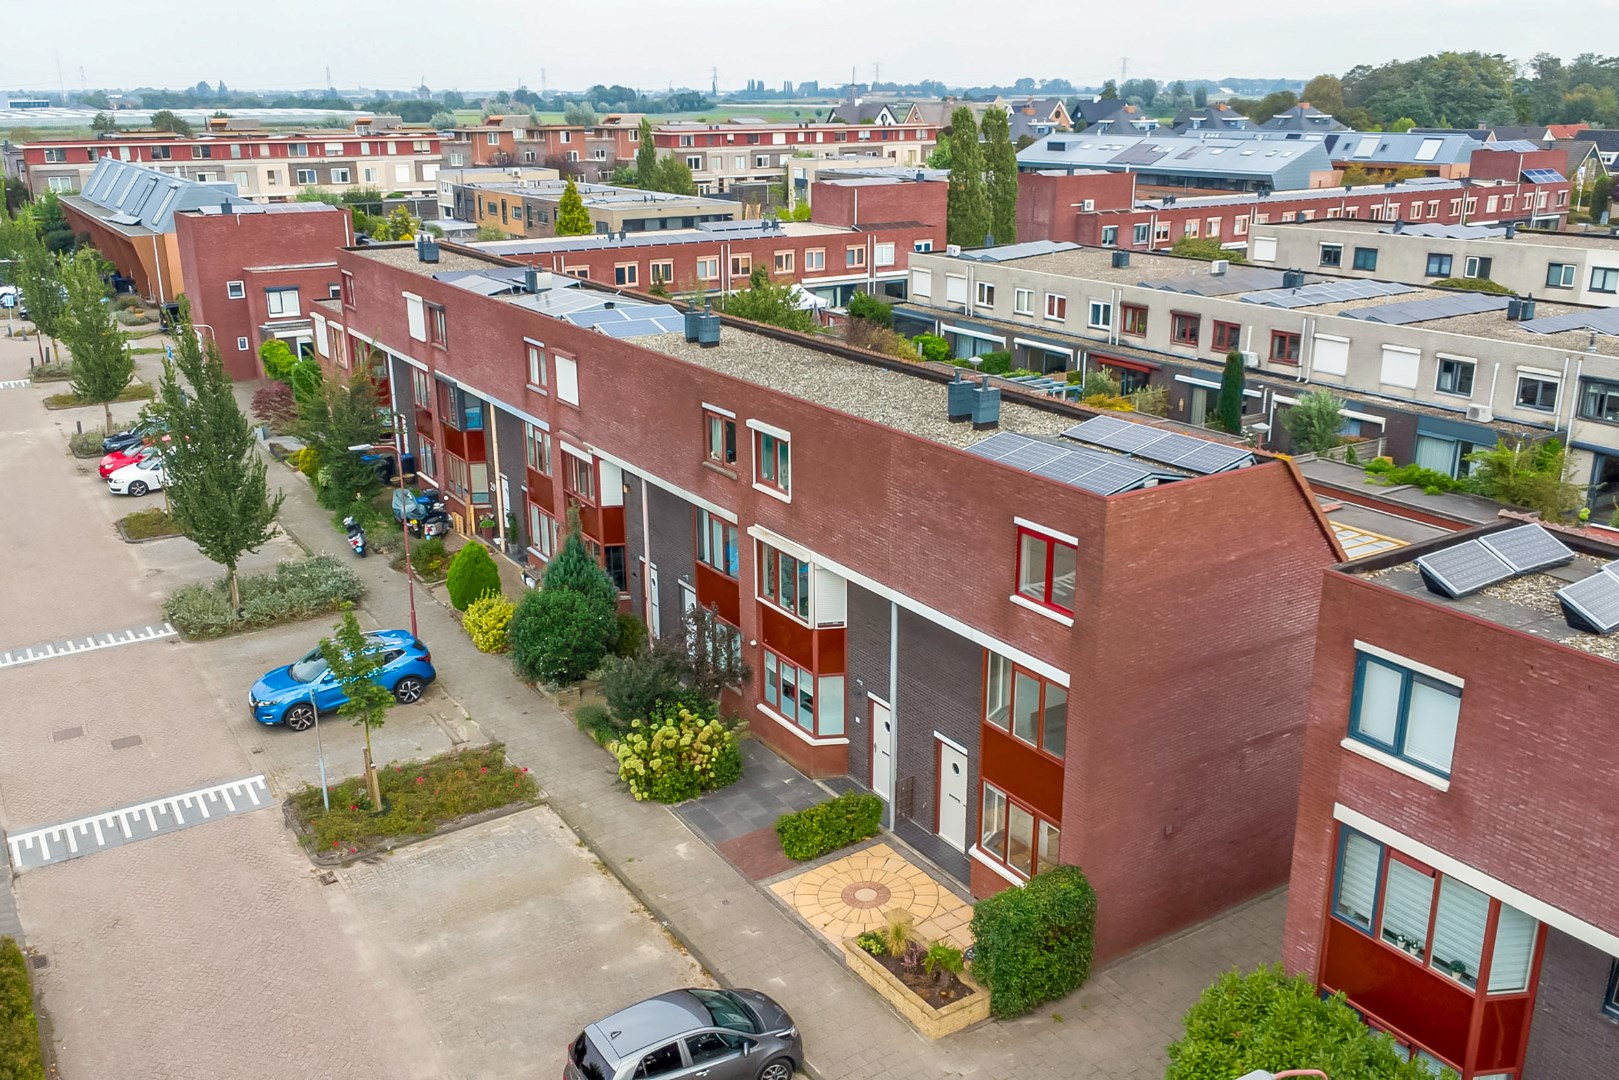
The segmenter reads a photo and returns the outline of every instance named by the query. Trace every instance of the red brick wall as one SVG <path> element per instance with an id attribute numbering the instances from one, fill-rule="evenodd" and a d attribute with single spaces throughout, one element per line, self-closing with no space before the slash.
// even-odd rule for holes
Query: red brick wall
<path id="1" fill-rule="evenodd" d="M 341 208 L 331 207 L 290 213 L 274 212 L 221 215 L 193 213 L 176 214 L 176 233 L 185 293 L 191 304 L 193 323 L 212 327 L 227 368 L 234 379 L 257 379 L 260 371 L 256 353 L 261 338 L 256 328 L 267 318 L 263 288 L 283 284 L 299 286 L 302 309 L 307 316 L 312 300 L 327 297 L 327 282 L 339 280 L 334 268 L 254 274 L 254 282 L 248 283 L 247 266 L 282 266 L 333 261 L 339 248 L 353 241 L 349 213 Z M 246 299 L 228 299 L 226 282 L 243 281 L 247 289 Z M 237 338 L 249 338 L 248 352 L 237 351 Z"/>
<path id="2" fill-rule="evenodd" d="M 1289 971 L 1314 973 L 1326 908 L 1333 847 L 1333 802 L 1342 803 L 1554 906 L 1603 927 L 1619 927 L 1619 900 L 1612 860 L 1594 851 L 1591 840 L 1619 833 L 1619 802 L 1608 796 L 1619 782 L 1619 745 L 1611 735 L 1612 698 L 1619 670 L 1612 662 L 1342 573 L 1326 574 L 1309 711 L 1284 955 Z M 1358 639 L 1465 678 L 1450 790 L 1442 793 L 1340 748 L 1347 731 L 1354 672 L 1353 640 Z"/>
<path id="3" fill-rule="evenodd" d="M 934 227 L 940 238 L 941 245 L 946 220 L 948 185 L 939 181 L 862 185 L 853 186 L 819 181 L 811 186 L 812 222 L 848 227 L 852 226 L 913 221 Z"/>
<path id="4" fill-rule="evenodd" d="M 1081 243 L 1095 243 L 1080 236 L 1080 207 L 1085 199 L 1093 200 L 1097 212 L 1132 208 L 1135 176 L 1127 173 L 1092 173 L 1076 175 L 1062 175 L 1020 172 L 1016 214 L 1018 239 L 1024 241 L 1043 239 Z"/>
<path id="5" fill-rule="evenodd" d="M 1540 149 L 1522 152 L 1501 151 L 1480 149 L 1472 153 L 1469 175 L 1476 179 L 1491 179 L 1518 181 L 1521 172 L 1531 169 L 1552 169 L 1563 175 L 1568 165 L 1567 152 L 1559 149 Z"/>

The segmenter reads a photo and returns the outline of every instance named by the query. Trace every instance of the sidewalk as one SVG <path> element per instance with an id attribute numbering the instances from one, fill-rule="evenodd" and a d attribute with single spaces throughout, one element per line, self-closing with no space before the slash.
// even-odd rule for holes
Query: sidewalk
<path id="1" fill-rule="evenodd" d="M 815 934 L 739 873 L 666 806 L 636 802 L 619 788 L 612 760 L 547 698 L 518 682 L 505 658 L 477 653 L 452 613 L 417 588 L 418 624 L 452 695 L 491 737 L 505 741 L 510 758 L 530 767 L 555 810 L 720 982 L 769 992 L 790 1011 L 803 1032 L 812 1075 L 830 1080 L 937 1080 L 945 1077 L 1020 1078 L 1024 1080 L 1158 1080 L 1164 1073 L 1163 1047 L 1179 1034 L 1179 1017 L 1204 986 L 1232 965 L 1247 967 L 1278 958 L 1284 902 L 1279 892 L 1092 976 L 1085 990 L 1014 1022 L 984 1025 L 935 1044 L 921 1037 L 850 972 Z M 280 464 L 271 463 L 270 478 L 289 493 L 281 513 L 284 527 L 306 547 L 344 559 L 368 585 L 363 607 L 383 625 L 408 625 L 405 581 L 381 559 L 354 560 L 307 487 Z M 245 405 L 253 386 L 238 388 Z"/>

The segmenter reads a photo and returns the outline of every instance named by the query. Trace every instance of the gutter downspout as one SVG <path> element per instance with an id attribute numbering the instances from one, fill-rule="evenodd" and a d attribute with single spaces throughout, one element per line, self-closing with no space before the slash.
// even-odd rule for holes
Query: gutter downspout
<path id="1" fill-rule="evenodd" d="M 157 234 L 153 233 L 151 237 L 154 257 L 154 270 L 157 278 L 158 294 L 158 300 L 160 304 L 167 304 L 166 292 L 162 274 L 161 262 Z"/>
<path id="2" fill-rule="evenodd" d="M 655 565 L 651 556 L 647 483 L 644 477 L 637 477 L 640 491 L 643 550 L 643 614 L 654 638 L 661 637 L 661 628 L 652 621 L 653 596 L 651 578 L 651 568 Z"/>
<path id="3" fill-rule="evenodd" d="M 1576 363 L 1574 380 L 1572 384 L 1568 384 L 1571 390 L 1565 445 L 1573 443 L 1573 427 L 1577 412 L 1580 382 L 1583 371 L 1583 354 Z M 1565 374 L 1567 366 L 1567 359 L 1565 359 Z"/>

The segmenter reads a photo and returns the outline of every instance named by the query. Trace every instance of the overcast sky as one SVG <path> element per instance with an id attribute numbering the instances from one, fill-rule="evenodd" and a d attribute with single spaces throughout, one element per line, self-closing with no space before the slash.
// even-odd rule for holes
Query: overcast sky
<path id="1" fill-rule="evenodd" d="M 1542 51 L 1568 56 L 1603 44 L 1584 35 L 1602 23 L 1595 14 L 1614 0 L 1356 0 L 1352 3 L 1280 4 L 1270 0 L 1160 0 L 1149 4 L 1024 0 L 1003 5 L 975 0 L 895 0 L 869 5 L 823 0 L 607 0 L 550 0 L 512 5 L 475 5 L 462 0 L 278 0 L 263 4 L 222 4 L 183 0 L 131 5 L 128 0 L 72 0 L 67 4 L 10 0 L 0 6 L 0 35 L 12 39 L 0 67 L 0 85 L 44 90 L 66 88 L 92 87 L 185 86 L 204 80 L 244 89 L 320 87 L 329 67 L 336 87 L 409 88 L 424 80 L 433 90 L 531 87 L 568 88 L 617 83 L 648 89 L 709 85 L 710 69 L 717 66 L 722 90 L 756 77 L 775 89 L 785 80 L 845 83 L 854 65 L 865 82 L 879 63 L 883 79 L 986 85 L 1025 76 L 1094 84 L 1118 75 L 1122 55 L 1129 55 L 1129 75 L 1159 78 L 1298 77 L 1450 49 L 1501 52 L 1523 61 Z"/>

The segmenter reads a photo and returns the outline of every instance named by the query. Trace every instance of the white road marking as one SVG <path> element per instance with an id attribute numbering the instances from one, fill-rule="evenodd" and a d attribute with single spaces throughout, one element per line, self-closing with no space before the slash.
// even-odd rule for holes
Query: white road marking
<path id="1" fill-rule="evenodd" d="M 117 631 L 19 648 L 0 654 L 0 669 L 53 658 L 147 641 L 161 640 L 178 634 L 171 624 L 165 622 Z"/>

